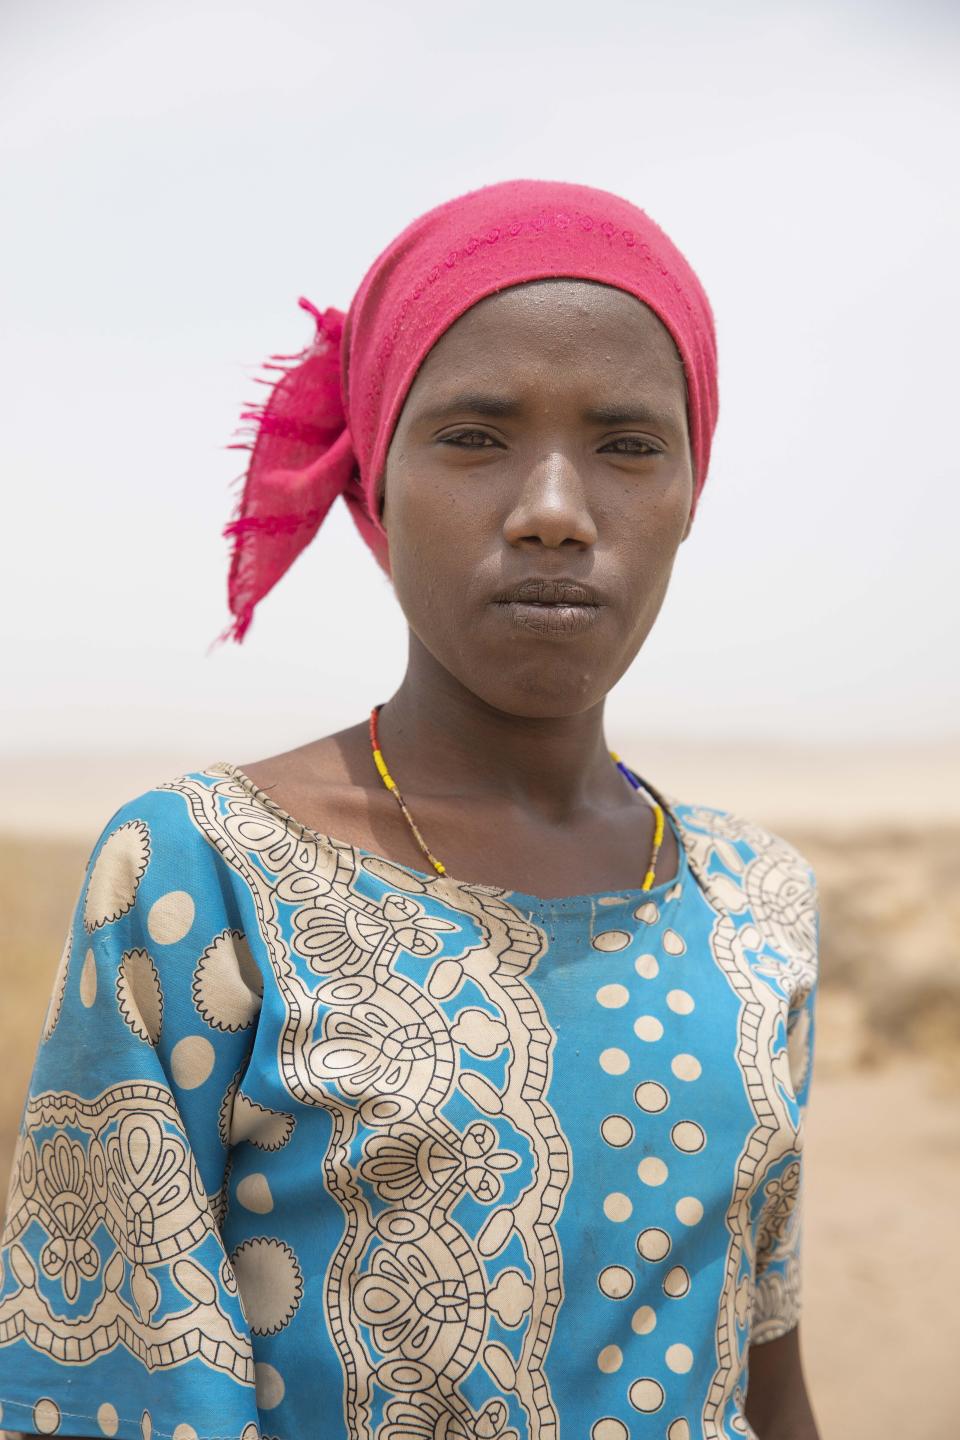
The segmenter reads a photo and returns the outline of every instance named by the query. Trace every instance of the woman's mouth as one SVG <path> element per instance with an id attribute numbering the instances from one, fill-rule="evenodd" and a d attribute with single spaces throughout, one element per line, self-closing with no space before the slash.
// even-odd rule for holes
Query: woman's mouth
<path id="1" fill-rule="evenodd" d="M 594 625 L 600 617 L 603 607 L 598 604 L 516 601 L 497 602 L 497 608 L 507 616 L 511 623 L 519 628 L 544 636 L 554 636 L 579 635 Z"/>

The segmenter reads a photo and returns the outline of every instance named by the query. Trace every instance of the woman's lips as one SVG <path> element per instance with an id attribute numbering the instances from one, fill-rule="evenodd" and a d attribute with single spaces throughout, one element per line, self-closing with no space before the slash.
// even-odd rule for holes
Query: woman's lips
<path id="1" fill-rule="evenodd" d="M 581 634 L 596 624 L 601 615 L 603 607 L 597 604 L 549 603 L 521 601 L 496 602 L 496 608 L 505 614 L 515 627 L 543 636 L 573 636 Z"/>

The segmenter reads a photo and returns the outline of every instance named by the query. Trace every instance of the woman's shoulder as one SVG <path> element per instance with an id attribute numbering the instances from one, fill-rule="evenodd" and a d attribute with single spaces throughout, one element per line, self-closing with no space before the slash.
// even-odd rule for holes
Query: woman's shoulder
<path id="1" fill-rule="evenodd" d="M 671 800 L 672 813 L 695 848 L 709 853 L 711 858 L 728 865 L 739 874 L 744 864 L 763 860 L 772 865 L 785 865 L 795 871 L 803 871 L 811 888 L 817 887 L 814 868 L 793 842 L 765 825 L 732 810 L 702 804 Z"/>
<path id="2" fill-rule="evenodd" d="M 104 913 L 122 906 L 120 898 L 140 893 L 145 877 L 173 883 L 177 872 L 198 882 L 226 865 L 222 828 L 216 823 L 218 786 L 230 783 L 228 766 L 218 763 L 169 775 L 128 796 L 100 825 L 87 857 L 88 896 L 93 896 Z"/>
<path id="3" fill-rule="evenodd" d="M 713 908 L 724 916 L 747 949 L 776 956 L 809 985 L 818 970 L 819 928 L 819 900 L 815 870 L 793 843 L 766 826 L 728 810 L 706 805 L 671 801 L 671 810 L 680 828 L 690 865 Z"/>

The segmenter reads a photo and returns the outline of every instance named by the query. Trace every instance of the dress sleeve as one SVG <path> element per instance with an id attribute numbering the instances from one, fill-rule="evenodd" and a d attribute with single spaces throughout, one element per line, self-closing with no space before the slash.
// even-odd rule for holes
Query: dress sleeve
<path id="1" fill-rule="evenodd" d="M 192 821 L 184 795 L 161 787 L 128 801 L 105 825 L 90 854 L 42 1028 L 14 1157 L 0 1252 L 0 1424 L 11 1430 L 49 1434 L 190 1440 L 254 1440 L 259 1435 L 251 1336 L 220 1232 L 229 1163 L 223 1112 L 233 1080 L 248 1062 L 263 985 L 243 930 L 229 866 Z"/>
<path id="2" fill-rule="evenodd" d="M 790 1104 L 796 1124 L 795 1144 L 764 1183 L 757 1230 L 754 1304 L 751 1323 L 750 1344 L 758 1344 L 781 1337 L 795 1327 L 800 1319 L 802 1297 L 801 1271 L 804 1169 L 804 1136 L 814 1061 L 816 1000 L 819 988 L 819 914 L 815 882 L 811 874 L 814 909 L 814 934 L 813 957 L 805 956 L 799 980 L 788 1008 L 786 1044 L 789 1071 L 794 1099 Z"/>

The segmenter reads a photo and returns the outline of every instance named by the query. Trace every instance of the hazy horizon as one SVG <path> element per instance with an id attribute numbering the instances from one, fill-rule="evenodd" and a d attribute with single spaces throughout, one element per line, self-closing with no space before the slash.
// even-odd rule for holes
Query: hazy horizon
<path id="1" fill-rule="evenodd" d="M 609 731 L 625 761 L 669 796 L 683 803 L 711 805 L 788 832 L 852 832 L 868 828 L 908 834 L 939 827 L 956 827 L 960 812 L 960 740 L 924 745 L 887 744 L 829 745 L 774 741 L 682 741 Z M 34 750 L 0 755 L 0 834 L 93 839 L 119 805 L 174 776 L 225 761 L 241 767 L 277 750 L 250 734 L 251 748 L 186 745 L 149 750 L 79 751 Z"/>

